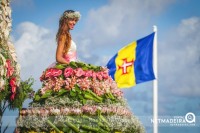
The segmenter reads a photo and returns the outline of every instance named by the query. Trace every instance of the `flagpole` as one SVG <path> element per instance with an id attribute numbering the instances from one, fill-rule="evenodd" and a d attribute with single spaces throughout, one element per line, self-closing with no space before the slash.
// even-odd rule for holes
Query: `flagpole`
<path id="1" fill-rule="evenodd" d="M 154 37 L 153 52 L 153 65 L 155 77 L 157 79 L 153 80 L 153 133 L 158 133 L 158 120 L 157 122 L 158 118 L 158 70 L 157 65 L 158 67 L 157 62 L 157 26 L 155 25 L 153 26 L 153 30 L 155 33 Z"/>

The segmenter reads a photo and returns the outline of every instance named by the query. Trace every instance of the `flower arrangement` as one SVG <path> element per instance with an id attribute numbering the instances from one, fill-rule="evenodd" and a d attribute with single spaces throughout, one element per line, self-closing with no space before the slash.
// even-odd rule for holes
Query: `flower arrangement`
<path id="1" fill-rule="evenodd" d="M 21 81 L 20 76 L 20 67 L 18 62 L 17 61 L 17 57 L 14 46 L 9 39 L 9 35 L 11 30 L 11 17 L 10 0 L 2 0 L 0 3 L 0 29 L 1 27 L 0 36 L 0 86 L 0 102 L 2 103 L 6 103 L 8 102 L 9 107 L 12 109 L 18 108 L 21 109 L 23 101 L 27 98 L 29 94 L 27 94 L 32 92 L 32 88 L 31 87 L 33 83 L 33 79 L 31 78 L 25 81 Z"/>
<path id="2" fill-rule="evenodd" d="M 71 62 L 68 64 L 61 64 L 57 63 L 54 67 L 48 68 L 43 72 L 40 78 L 42 83 L 42 87 L 35 93 L 33 101 L 30 103 L 30 107 L 26 109 L 22 109 L 20 112 L 20 116 L 17 120 L 18 129 L 22 132 L 24 131 L 37 132 L 68 132 L 79 133 L 86 132 L 109 133 L 135 133 L 143 133 L 144 131 L 143 127 L 137 119 L 132 113 L 123 97 L 122 90 L 118 89 L 116 84 L 108 74 L 108 69 L 104 67 L 100 66 L 96 66 L 89 64 L 81 62 Z"/>
<path id="3" fill-rule="evenodd" d="M 116 100 L 121 98 L 123 94 L 121 90 L 118 89 L 116 84 L 108 74 L 108 72 L 107 68 L 98 66 L 94 66 L 89 64 L 87 64 L 80 62 L 71 62 L 68 64 L 57 64 L 53 67 L 51 68 L 47 68 L 39 79 L 43 82 L 42 87 L 36 94 L 34 98 L 34 102 L 43 102 L 45 99 L 56 95 L 63 96 L 67 95 L 73 99 L 73 98 L 81 100 L 83 104 L 88 100 L 92 100 L 98 102 L 104 102 L 106 98 L 107 99 L 111 99 L 112 101 L 116 101 Z"/>
<path id="4" fill-rule="evenodd" d="M 74 12 L 64 12 L 63 16 L 60 18 L 75 18 L 80 19 L 81 15 L 80 12 L 76 11 Z"/>
<path id="5" fill-rule="evenodd" d="M 63 115 L 43 116 L 43 117 L 35 115 L 28 115 L 25 117 L 20 117 L 17 122 L 18 126 L 23 126 L 20 131 L 23 132 L 43 132 L 45 133 L 55 131 L 58 133 L 64 132 L 68 133 L 72 132 L 73 133 L 83 133 L 87 132 L 96 133 L 118 133 L 116 132 L 125 133 L 145 133 L 144 129 L 140 123 L 134 115 L 128 117 L 124 116 L 110 115 L 104 115 L 100 114 L 95 116 L 90 116 L 83 114 L 85 115 L 73 115 L 69 116 Z"/>
<path id="6" fill-rule="evenodd" d="M 18 61 L 17 63 L 17 58 L 14 46 L 11 42 L 9 36 L 10 38 L 11 24 L 11 15 L 10 0 L 1 0 L 0 3 L 0 55 L 0 105 L 1 103 L 0 110 L 0 130 L 4 132 L 8 129 L 8 124 L 3 130 L 2 127 L 3 122 L 2 119 L 3 115 L 7 108 L 12 110 L 19 109 L 19 111 L 22 107 L 23 102 L 29 97 L 32 92 L 32 87 L 33 81 L 32 77 L 27 80 L 23 81 L 20 78 L 20 67 Z"/>
<path id="7" fill-rule="evenodd" d="M 31 86 L 32 86 L 34 81 L 32 78 L 26 79 L 28 80 L 22 81 L 20 78 L 20 67 L 17 61 L 16 57 L 16 53 L 15 53 L 13 44 L 9 41 L 6 41 L 2 39 L 0 42 L 1 49 L 0 50 L 0 102 L 8 102 L 9 108 L 12 109 L 17 109 L 15 108 L 21 109 L 22 107 L 22 105 L 25 99 L 29 97 L 29 94 L 33 91 Z"/>
<path id="8" fill-rule="evenodd" d="M 132 113 L 131 112 L 129 109 L 123 106 L 104 106 L 100 107 L 95 105 L 90 106 L 88 105 L 78 108 L 70 107 L 65 107 L 55 108 L 51 107 L 45 108 L 35 108 L 23 109 L 20 111 L 20 115 L 22 116 L 33 115 L 45 116 L 58 115 L 76 115 L 85 114 L 94 115 L 98 114 L 98 111 L 101 111 L 101 114 L 108 114 L 106 115 L 112 114 L 116 114 L 121 116 L 125 115 L 127 116 L 131 116 Z"/>

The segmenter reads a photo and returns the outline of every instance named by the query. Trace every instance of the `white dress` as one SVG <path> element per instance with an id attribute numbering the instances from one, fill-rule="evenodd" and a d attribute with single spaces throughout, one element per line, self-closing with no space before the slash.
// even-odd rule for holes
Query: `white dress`
<path id="1" fill-rule="evenodd" d="M 76 49 L 76 45 L 74 41 L 72 39 L 71 44 L 71 45 L 67 53 L 65 54 L 63 54 L 63 56 L 67 62 L 76 61 L 77 60 Z"/>
<path id="2" fill-rule="evenodd" d="M 65 54 L 63 54 L 63 58 L 68 62 L 75 61 L 77 61 L 77 57 L 76 50 L 77 48 L 75 43 L 72 39 L 71 41 L 71 45 L 67 53 Z M 55 66 L 57 62 L 55 62 L 51 64 L 48 68 L 51 68 Z"/>

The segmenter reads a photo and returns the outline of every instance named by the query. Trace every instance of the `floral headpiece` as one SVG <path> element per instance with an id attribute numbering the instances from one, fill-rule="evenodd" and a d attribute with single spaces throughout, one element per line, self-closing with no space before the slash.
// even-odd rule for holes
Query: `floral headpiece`
<path id="1" fill-rule="evenodd" d="M 66 18 L 77 18 L 79 20 L 81 16 L 81 14 L 77 11 L 73 11 L 75 12 L 64 12 L 61 18 L 61 19 Z"/>

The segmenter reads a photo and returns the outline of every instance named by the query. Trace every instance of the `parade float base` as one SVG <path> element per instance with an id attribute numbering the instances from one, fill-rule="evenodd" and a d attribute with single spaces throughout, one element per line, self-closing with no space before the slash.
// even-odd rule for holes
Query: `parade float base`
<path id="1" fill-rule="evenodd" d="M 108 74 L 107 68 L 99 66 L 96 66 L 80 62 L 72 62 L 69 64 L 57 64 L 52 68 L 47 68 L 43 73 L 40 79 L 42 83 L 42 87 L 35 94 L 32 102 L 30 103 L 29 108 L 25 108 L 21 110 L 18 118 L 17 119 L 17 131 L 24 133 L 31 133 L 38 132 L 47 133 L 51 132 L 66 133 L 144 133 L 145 131 L 143 126 L 137 118 L 132 112 L 128 105 L 126 100 L 123 96 L 123 92 L 118 88 L 115 82 Z"/>

